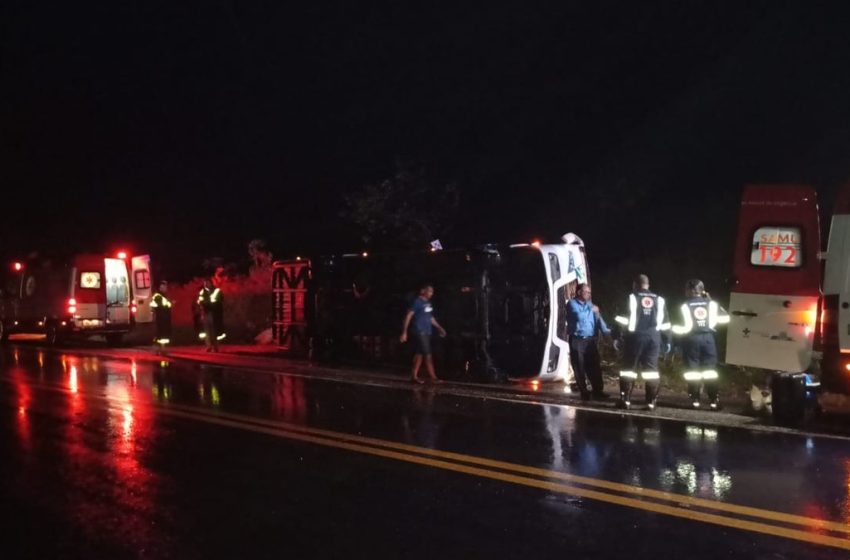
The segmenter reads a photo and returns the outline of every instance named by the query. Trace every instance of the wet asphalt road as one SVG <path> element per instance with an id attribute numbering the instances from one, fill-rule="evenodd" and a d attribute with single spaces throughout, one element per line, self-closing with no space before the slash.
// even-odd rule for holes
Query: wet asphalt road
<path id="1" fill-rule="evenodd" d="M 753 432 L 544 405 L 445 395 L 429 387 L 383 388 L 179 363 L 137 363 L 15 346 L 0 349 L 0 509 L 4 522 L 2 558 L 336 558 L 340 557 L 479 558 L 850 558 L 850 439 Z"/>

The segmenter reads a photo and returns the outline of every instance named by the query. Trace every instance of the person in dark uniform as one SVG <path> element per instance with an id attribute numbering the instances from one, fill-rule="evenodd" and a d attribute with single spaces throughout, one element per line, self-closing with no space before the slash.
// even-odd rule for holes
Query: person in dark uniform
<path id="1" fill-rule="evenodd" d="M 716 369 L 717 357 L 715 334 L 717 325 L 727 324 L 730 318 L 724 309 L 711 299 L 705 290 L 703 282 L 697 279 L 688 280 L 685 287 L 686 300 L 681 306 L 680 311 L 682 324 L 673 326 L 673 333 L 681 338 L 680 344 L 685 365 L 684 378 L 688 387 L 688 392 L 693 408 L 699 408 L 701 388 L 704 383 L 711 410 L 719 410 L 719 376 Z"/>
<path id="2" fill-rule="evenodd" d="M 446 332 L 433 315 L 433 306 L 431 302 L 434 292 L 434 287 L 429 284 L 423 286 L 414 300 L 405 316 L 400 341 L 404 344 L 408 339 L 408 330 L 413 323 L 413 336 L 414 354 L 412 370 L 412 382 L 422 383 L 418 376 L 421 366 L 424 360 L 430 381 L 436 382 L 437 378 L 433 362 L 431 346 L 431 339 L 433 328 L 437 329 L 441 337 L 446 337 Z"/>
<path id="3" fill-rule="evenodd" d="M 171 342 L 172 330 L 172 324 L 171 309 L 173 304 L 167 297 L 168 285 L 166 281 L 161 281 L 157 292 L 153 295 L 150 306 L 153 310 L 155 315 L 155 326 L 156 330 L 154 342 L 160 347 L 160 353 Z"/>
<path id="4" fill-rule="evenodd" d="M 223 327 L 223 296 L 220 288 L 214 287 L 211 279 L 206 278 L 198 297 L 198 304 L 202 311 L 203 316 L 202 318 L 204 334 L 204 339 L 206 343 L 208 352 L 219 352 L 219 342 L 225 338 L 226 334 Z"/>
<path id="5" fill-rule="evenodd" d="M 629 316 L 617 316 L 615 320 L 619 326 L 624 339 L 624 345 L 620 376 L 620 396 L 619 407 L 629 409 L 631 405 L 631 394 L 639 374 L 645 383 L 645 399 L 648 410 L 655 410 L 660 383 L 658 363 L 663 338 L 667 353 L 671 348 L 669 333 L 671 326 L 667 318 L 665 299 L 650 291 L 648 276 L 641 274 L 634 281 L 633 290 L 628 299 Z"/>

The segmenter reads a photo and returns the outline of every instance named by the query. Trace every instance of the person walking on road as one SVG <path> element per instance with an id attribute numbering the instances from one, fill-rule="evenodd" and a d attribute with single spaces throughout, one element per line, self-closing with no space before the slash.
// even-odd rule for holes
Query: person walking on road
<path id="1" fill-rule="evenodd" d="M 400 340 L 403 344 L 408 340 L 408 330 L 413 326 L 413 339 L 414 353 L 412 369 L 412 381 L 418 383 L 424 382 L 419 379 L 419 371 L 424 360 L 430 381 L 438 381 L 435 371 L 432 355 L 431 340 L 433 329 L 437 329 L 441 337 L 446 337 L 446 331 L 439 323 L 434 316 L 434 310 L 431 300 L 434 294 L 434 289 L 432 285 L 426 284 L 419 290 L 419 294 L 414 300 L 405 316 Z"/>
<path id="2" fill-rule="evenodd" d="M 220 288 L 214 287 L 211 279 L 206 278 L 198 297 L 198 304 L 202 311 L 203 317 L 202 317 L 204 336 L 207 348 L 207 352 L 219 352 L 219 342 L 226 337 L 223 327 L 223 296 Z"/>
<path id="3" fill-rule="evenodd" d="M 153 310 L 155 315 L 155 327 L 156 331 L 154 341 L 159 347 L 160 352 L 164 351 L 165 347 L 171 342 L 172 330 L 172 317 L 171 315 L 173 302 L 167 298 L 168 284 L 166 281 L 161 281 L 157 292 L 152 297 L 150 306 Z"/>
<path id="4" fill-rule="evenodd" d="M 611 331 L 600 315 L 598 307 L 594 305 L 591 299 L 591 287 L 587 284 L 581 284 L 577 286 L 576 297 L 570 300 L 567 305 L 567 331 L 569 338 L 570 359 L 581 396 L 583 400 L 608 398 L 603 389 L 603 383 L 598 346 L 598 334 L 601 333 L 607 337 L 611 337 Z M 588 386 L 588 379 L 592 387 L 592 393 Z"/>
<path id="5" fill-rule="evenodd" d="M 703 282 L 697 279 L 688 280 L 685 287 L 686 300 L 681 306 L 680 311 L 682 323 L 672 327 L 673 333 L 681 338 L 680 344 L 685 367 L 684 378 L 687 384 L 692 407 L 696 409 L 700 407 L 701 386 L 704 385 L 708 396 L 710 409 L 715 411 L 720 409 L 719 396 L 719 376 L 716 369 L 717 357 L 715 334 L 717 325 L 727 324 L 730 318 L 724 309 L 711 299 L 705 290 Z"/>
<path id="6" fill-rule="evenodd" d="M 665 299 L 650 291 L 649 278 L 642 273 L 634 281 L 633 290 L 628 299 L 629 316 L 616 316 L 616 321 L 624 335 L 624 345 L 620 375 L 620 400 L 618 404 L 620 408 L 629 409 L 631 405 L 631 394 L 639 374 L 645 383 L 645 402 L 649 410 L 655 409 L 660 383 L 660 376 L 658 365 L 663 335 L 667 354 L 671 348 L 669 333 L 671 326 L 667 317 Z"/>

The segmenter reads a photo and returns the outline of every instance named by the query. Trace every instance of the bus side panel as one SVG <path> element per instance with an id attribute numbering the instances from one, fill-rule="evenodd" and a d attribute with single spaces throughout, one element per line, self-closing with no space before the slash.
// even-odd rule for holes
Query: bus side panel
<path id="1" fill-rule="evenodd" d="M 811 363 L 815 324 L 820 296 L 821 263 L 819 259 L 820 235 L 816 194 L 811 187 L 748 186 L 743 194 L 735 251 L 734 273 L 736 281 L 730 297 L 731 322 L 728 329 L 726 362 L 730 364 L 785 371 L 804 371 Z"/>
<path id="2" fill-rule="evenodd" d="M 850 187 L 845 187 L 839 194 L 830 228 L 826 261 L 824 269 L 824 296 L 821 323 L 823 355 L 821 374 L 824 390 L 850 394 L 850 329 Z"/>

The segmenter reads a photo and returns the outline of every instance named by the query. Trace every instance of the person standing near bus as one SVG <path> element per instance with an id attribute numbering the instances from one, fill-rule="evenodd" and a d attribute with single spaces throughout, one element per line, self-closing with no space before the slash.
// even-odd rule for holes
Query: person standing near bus
<path id="1" fill-rule="evenodd" d="M 171 309 L 173 304 L 167 297 L 168 285 L 166 281 L 160 281 L 158 290 L 153 296 L 151 300 L 150 306 L 153 310 L 155 315 L 155 326 L 156 330 L 155 337 L 155 342 L 159 347 L 160 353 L 171 342 L 172 330 L 172 322 Z"/>
<path id="2" fill-rule="evenodd" d="M 638 275 L 633 284 L 633 290 L 628 299 L 629 316 L 616 316 L 616 321 L 624 335 L 624 345 L 620 376 L 620 400 L 618 404 L 620 408 L 629 409 L 631 405 L 631 395 L 639 373 L 645 384 L 645 402 L 649 410 L 655 409 L 660 383 L 660 375 L 658 366 L 663 334 L 666 350 L 668 354 L 671 348 L 669 333 L 671 326 L 668 320 L 664 298 L 650 291 L 649 279 L 645 274 Z"/>
<path id="3" fill-rule="evenodd" d="M 688 280 L 685 286 L 686 301 L 680 307 L 682 323 L 672 327 L 674 335 L 681 336 L 682 354 L 686 369 L 684 376 L 693 408 L 699 408 L 701 388 L 703 384 L 709 399 L 709 406 L 712 411 L 720 410 L 719 395 L 719 376 L 716 369 L 717 357 L 715 338 L 716 326 L 729 323 L 730 318 L 726 311 L 715 302 L 711 300 L 709 295 L 705 290 L 703 282 L 697 279 Z"/>
<path id="4" fill-rule="evenodd" d="M 408 339 L 408 331 L 413 324 L 413 337 L 414 353 L 412 369 L 412 382 L 422 383 L 418 376 L 423 360 L 431 382 L 438 381 L 433 363 L 431 343 L 431 336 L 435 327 L 438 331 L 441 337 L 446 337 L 446 332 L 433 315 L 434 309 L 431 300 L 434 294 L 434 289 L 432 285 L 426 284 L 419 289 L 419 294 L 414 300 L 405 316 L 400 341 L 404 344 Z"/>
<path id="5" fill-rule="evenodd" d="M 570 359 L 581 396 L 582 400 L 588 400 L 592 397 L 596 399 L 604 399 L 608 397 L 603 390 L 603 382 L 598 345 L 598 333 L 611 337 L 611 331 L 600 315 L 598 307 L 594 305 L 591 299 L 591 287 L 587 284 L 578 284 L 576 297 L 570 300 L 567 305 L 567 332 L 569 336 L 569 343 Z M 588 380 L 590 381 L 592 392 L 588 387 Z"/>
<path id="6" fill-rule="evenodd" d="M 220 288 L 214 287 L 211 279 L 206 278 L 198 297 L 198 303 L 202 311 L 203 316 L 202 318 L 204 333 L 204 338 L 207 348 L 207 352 L 219 352 L 219 342 L 224 339 L 226 335 L 223 328 L 223 296 Z"/>

